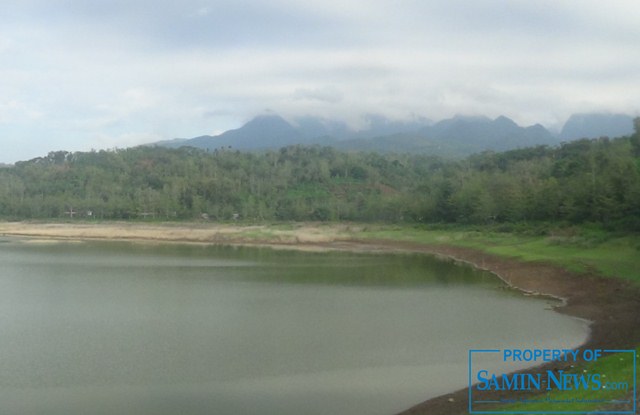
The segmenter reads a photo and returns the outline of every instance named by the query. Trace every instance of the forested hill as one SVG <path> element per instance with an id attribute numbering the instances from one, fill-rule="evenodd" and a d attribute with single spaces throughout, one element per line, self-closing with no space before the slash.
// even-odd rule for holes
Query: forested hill
<path id="1" fill-rule="evenodd" d="M 45 157 L 18 163 L 12 167 L 0 168 L 0 216 L 5 219 L 66 219 L 223 220 L 259 221 L 266 220 L 332 220 L 482 223 L 493 222 L 560 221 L 571 223 L 595 222 L 612 227 L 640 230 L 640 121 L 636 119 L 636 134 L 616 139 L 579 140 L 554 147 L 541 146 L 500 153 L 481 153 L 460 161 L 448 161 L 423 155 L 399 155 L 368 153 L 344 153 L 331 148 L 294 146 L 259 154 L 227 150 L 210 152 L 191 148 L 173 149 L 150 147 L 83 153 L 54 152 Z"/>

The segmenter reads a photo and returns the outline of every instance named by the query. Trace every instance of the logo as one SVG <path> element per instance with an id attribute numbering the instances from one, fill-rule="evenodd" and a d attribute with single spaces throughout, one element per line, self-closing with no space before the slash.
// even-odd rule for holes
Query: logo
<path id="1" fill-rule="evenodd" d="M 636 350 L 563 349 L 480 349 L 469 351 L 468 359 L 469 369 L 469 414 L 636 414 Z M 518 371 L 522 364 L 556 363 L 551 368 L 532 372 Z M 497 372 L 491 367 L 504 367 L 505 363 L 508 369 Z"/>

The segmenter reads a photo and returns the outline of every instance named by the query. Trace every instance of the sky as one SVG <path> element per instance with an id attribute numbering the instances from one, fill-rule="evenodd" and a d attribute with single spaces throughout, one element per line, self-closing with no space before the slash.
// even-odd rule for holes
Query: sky
<path id="1" fill-rule="evenodd" d="M 3 0 L 0 22 L 0 163 L 26 160 L 56 150 L 80 151 L 120 148 L 171 138 L 216 134 L 239 126 L 258 114 L 275 113 L 289 119 L 308 115 L 344 121 L 355 128 L 362 128 L 368 114 L 379 114 L 398 121 L 425 117 L 435 121 L 457 115 L 507 116 L 523 126 L 539 123 L 557 129 L 572 113 L 611 112 L 638 115 L 640 104 L 640 1 L 630 0 L 344 0 Z"/>

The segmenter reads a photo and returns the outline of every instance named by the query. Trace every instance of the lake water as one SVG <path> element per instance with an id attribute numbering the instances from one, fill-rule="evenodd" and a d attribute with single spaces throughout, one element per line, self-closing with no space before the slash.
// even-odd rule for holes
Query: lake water
<path id="1" fill-rule="evenodd" d="M 584 322 L 550 311 L 548 301 L 526 297 L 504 288 L 494 276 L 420 255 L 390 255 L 346 253 L 302 253 L 267 249 L 113 243 L 40 243 L 5 238 L 0 244 L 0 414 L 168 414 L 391 414 L 431 397 L 466 386 L 468 348 L 573 347 L 584 341 L 588 332 Z"/>

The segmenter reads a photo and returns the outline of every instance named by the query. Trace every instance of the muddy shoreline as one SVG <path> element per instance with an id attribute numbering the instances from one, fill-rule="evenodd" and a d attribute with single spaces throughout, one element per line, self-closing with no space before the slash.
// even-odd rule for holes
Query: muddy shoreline
<path id="1" fill-rule="evenodd" d="M 347 250 L 365 252 L 409 252 L 429 254 L 469 264 L 474 267 L 494 273 L 508 285 L 531 295 L 543 295 L 562 299 L 564 304 L 555 308 L 558 312 L 590 321 L 590 337 L 580 348 L 606 349 L 634 349 L 640 342 L 640 288 L 625 280 L 572 273 L 557 266 L 538 262 L 522 262 L 485 253 L 477 250 L 447 245 L 432 245 L 386 240 L 356 240 L 344 226 L 302 226 L 289 230 L 270 230 L 268 226 L 200 225 L 152 225 L 120 223 L 116 224 L 80 224 L 0 223 L 0 235 L 26 237 L 32 240 L 42 239 L 85 240 L 121 240 L 147 242 L 226 244 L 264 246 L 276 248 L 314 250 Z M 406 410 L 401 414 L 468 414 L 468 390 L 467 388 L 431 399 Z M 545 373 L 549 369 L 559 370 L 568 368 L 568 364 L 552 362 L 523 371 L 529 373 Z M 487 399 L 499 397 L 486 394 Z"/>

